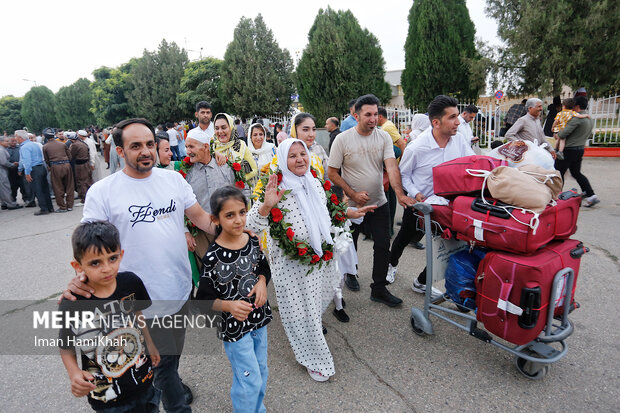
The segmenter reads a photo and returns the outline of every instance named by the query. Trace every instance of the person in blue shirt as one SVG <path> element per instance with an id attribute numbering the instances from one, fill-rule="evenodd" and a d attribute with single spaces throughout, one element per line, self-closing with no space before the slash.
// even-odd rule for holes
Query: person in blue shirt
<path id="1" fill-rule="evenodd" d="M 355 104 L 357 100 L 358 99 L 352 99 L 349 103 L 349 109 L 350 113 L 348 117 L 343 120 L 340 126 L 340 131 L 343 132 L 351 128 L 356 126 L 358 122 L 357 121 L 353 115 L 355 111 Z"/>
<path id="2" fill-rule="evenodd" d="M 18 169 L 20 174 L 24 174 L 26 181 L 32 183 L 33 189 L 37 199 L 40 210 L 34 213 L 34 215 L 45 215 L 54 211 L 50 195 L 50 191 L 47 179 L 47 171 L 40 146 L 29 140 L 27 131 L 21 130 L 16 130 L 15 134 L 19 147 L 20 158 Z"/>

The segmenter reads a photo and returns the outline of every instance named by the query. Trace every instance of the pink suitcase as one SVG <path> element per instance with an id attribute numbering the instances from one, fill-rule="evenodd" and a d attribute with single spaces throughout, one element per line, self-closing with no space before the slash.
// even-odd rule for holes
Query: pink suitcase
<path id="1" fill-rule="evenodd" d="M 527 256 L 497 251 L 490 251 L 481 262 L 475 280 L 476 290 L 477 320 L 483 323 L 486 330 L 511 343 L 518 345 L 525 344 L 535 339 L 545 327 L 550 304 L 552 284 L 556 273 L 566 267 L 572 268 L 575 275 L 571 299 L 574 303 L 574 294 L 581 257 L 587 250 L 580 241 L 574 240 L 555 241 L 533 254 Z M 557 301 L 557 305 L 563 302 L 566 285 L 561 283 L 563 293 Z M 560 307 L 555 310 L 555 315 L 561 314 L 564 308 Z"/>
<path id="2" fill-rule="evenodd" d="M 576 232 L 576 226 L 581 198 L 577 196 L 566 199 L 558 199 L 556 206 L 548 206 L 538 217 L 538 226 L 535 233 L 531 227 L 525 224 L 531 222 L 534 214 L 518 208 L 510 207 L 511 215 L 497 205 L 507 205 L 492 199 L 487 201 L 496 205 L 485 204 L 480 198 L 461 196 L 455 199 L 453 204 L 452 227 L 458 239 L 475 242 L 478 246 L 505 251 L 525 254 L 534 252 L 554 239 L 566 239 Z"/>
<path id="3" fill-rule="evenodd" d="M 444 197 L 452 197 L 465 194 L 480 193 L 483 185 L 484 178 L 470 175 L 467 171 L 469 169 L 491 171 L 499 166 L 507 165 L 507 161 L 497 159 L 492 157 L 476 155 L 469 156 L 458 158 L 443 163 L 433 168 L 433 188 L 435 194 Z"/>

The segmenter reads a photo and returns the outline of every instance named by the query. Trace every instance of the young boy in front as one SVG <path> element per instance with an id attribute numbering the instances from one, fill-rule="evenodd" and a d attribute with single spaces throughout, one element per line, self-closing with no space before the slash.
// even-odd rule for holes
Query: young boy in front
<path id="1" fill-rule="evenodd" d="M 143 282 L 133 272 L 117 272 L 124 252 L 121 248 L 118 230 L 109 222 L 98 221 L 82 224 L 76 228 L 72 237 L 74 260 L 70 263 L 76 271 L 83 271 L 88 278 L 88 285 L 95 289 L 90 299 L 77 295 L 77 301 L 63 300 L 58 308 L 66 316 L 71 315 L 70 324 L 59 331 L 59 339 L 61 356 L 69 376 L 72 394 L 77 397 L 88 395 L 88 401 L 94 410 L 102 412 L 146 412 L 158 406 L 150 406 L 154 390 L 152 386 L 153 368 L 159 363 L 160 357 L 140 312 L 152 304 Z M 81 368 L 79 368 L 76 354 L 80 354 Z"/>

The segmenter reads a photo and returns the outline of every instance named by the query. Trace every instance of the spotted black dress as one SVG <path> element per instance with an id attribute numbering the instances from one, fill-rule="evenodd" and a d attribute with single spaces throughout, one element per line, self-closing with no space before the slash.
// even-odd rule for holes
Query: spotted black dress
<path id="1" fill-rule="evenodd" d="M 196 298 L 200 300 L 243 300 L 253 304 L 256 296 L 248 297 L 249 293 L 258 281 L 258 275 L 264 275 L 268 284 L 271 277 L 270 269 L 267 261 L 260 249 L 258 238 L 250 237 L 246 245 L 238 250 L 230 250 L 219 245 L 217 241 L 212 244 L 203 258 L 203 271 L 201 276 Z M 249 332 L 260 328 L 268 324 L 272 318 L 272 312 L 268 301 L 261 307 L 255 308 L 243 322 L 237 320 L 229 312 L 222 312 L 218 327 L 218 337 L 224 341 L 236 342 Z"/>

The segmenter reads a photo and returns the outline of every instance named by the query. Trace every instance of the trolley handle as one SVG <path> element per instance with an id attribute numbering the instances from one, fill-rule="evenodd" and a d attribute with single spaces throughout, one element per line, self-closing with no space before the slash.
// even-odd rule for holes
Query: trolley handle
<path id="1" fill-rule="evenodd" d="M 431 214 L 433 210 L 433 209 L 432 205 L 427 203 L 421 202 L 417 202 L 411 207 L 414 209 L 420 212 L 425 215 Z"/>

